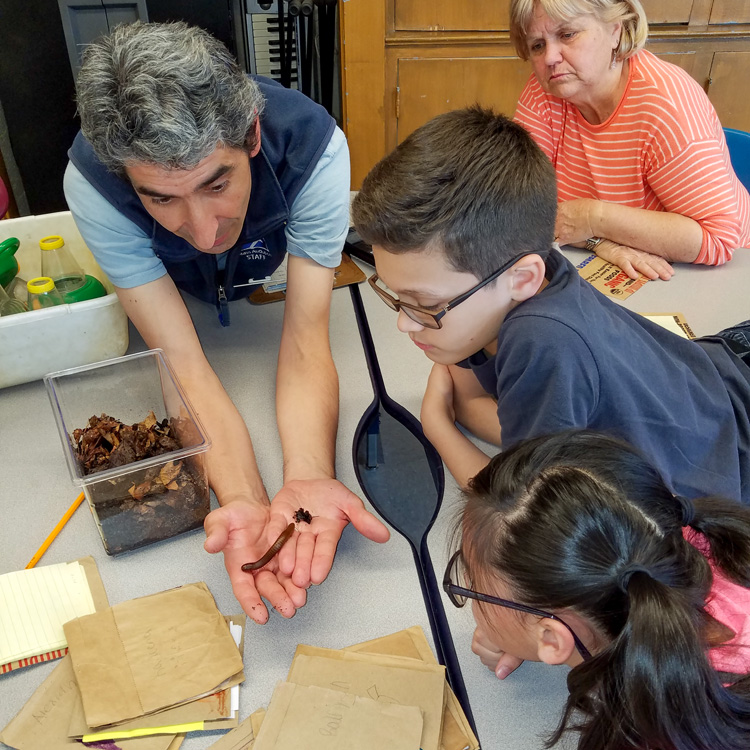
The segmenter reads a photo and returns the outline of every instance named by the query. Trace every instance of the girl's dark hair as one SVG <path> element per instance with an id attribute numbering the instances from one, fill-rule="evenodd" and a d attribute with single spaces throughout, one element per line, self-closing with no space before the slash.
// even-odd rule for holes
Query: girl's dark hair
<path id="1" fill-rule="evenodd" d="M 589 660 L 572 669 L 568 677 L 569 698 L 559 725 L 546 744 L 555 745 L 567 731 L 580 731 L 579 748 L 586 750 L 622 750 L 626 748 L 652 748 L 662 750 L 746 750 L 750 745 L 750 677 L 715 672 L 707 658 L 711 630 L 723 630 L 704 608 L 713 577 L 705 556 L 682 536 L 685 525 L 704 535 L 708 557 L 731 581 L 750 588 L 750 510 L 735 502 L 710 496 L 692 501 L 674 497 L 659 474 L 637 450 L 617 439 L 589 431 L 573 431 L 527 441 L 496 456 L 470 483 L 462 518 L 464 544 L 474 581 L 485 570 L 501 577 L 511 587 L 518 602 L 552 611 L 572 609 L 595 625 L 609 643 Z"/>

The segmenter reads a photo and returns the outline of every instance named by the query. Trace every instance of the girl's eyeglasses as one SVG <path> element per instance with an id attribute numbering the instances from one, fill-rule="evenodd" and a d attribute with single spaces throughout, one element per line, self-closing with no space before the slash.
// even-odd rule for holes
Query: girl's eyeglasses
<path id="1" fill-rule="evenodd" d="M 544 618 L 555 620 L 563 624 L 571 634 L 577 649 L 584 660 L 591 658 L 591 654 L 568 624 L 560 617 L 547 611 L 539 609 L 501 598 L 477 592 L 460 584 L 464 582 L 464 567 L 461 548 L 452 556 L 447 566 L 443 579 L 443 588 L 452 603 L 457 607 L 463 607 L 469 598 L 475 600 L 527 613 Z"/>

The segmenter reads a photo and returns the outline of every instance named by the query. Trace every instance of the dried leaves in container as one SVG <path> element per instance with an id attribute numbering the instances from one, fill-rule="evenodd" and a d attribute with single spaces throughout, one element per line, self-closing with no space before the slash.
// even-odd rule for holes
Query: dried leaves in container
<path id="1" fill-rule="evenodd" d="M 177 450 L 181 448 L 167 419 L 158 422 L 152 410 L 143 421 L 132 425 L 127 425 L 105 414 L 90 417 L 87 428 L 73 430 L 73 444 L 75 452 L 85 475 L 116 467 Z"/>
<path id="2" fill-rule="evenodd" d="M 167 454 L 180 449 L 180 419 L 158 421 L 152 411 L 143 421 L 129 426 L 106 414 L 90 417 L 87 427 L 72 432 L 73 448 L 85 475 L 134 464 L 133 468 L 117 477 L 88 485 L 87 491 L 100 525 L 107 553 L 114 554 L 174 536 L 185 531 L 200 527 L 209 510 L 209 495 L 201 456 L 195 456 L 171 461 Z M 165 455 L 165 462 L 147 468 L 138 468 L 137 461 Z"/>

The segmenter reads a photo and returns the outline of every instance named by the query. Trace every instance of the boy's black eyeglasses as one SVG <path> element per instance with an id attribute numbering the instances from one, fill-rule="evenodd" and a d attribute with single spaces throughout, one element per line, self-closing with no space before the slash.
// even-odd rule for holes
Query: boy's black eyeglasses
<path id="1" fill-rule="evenodd" d="M 485 286 L 497 278 L 519 260 L 530 253 L 524 253 L 510 259 L 498 269 L 466 292 L 454 298 L 447 303 L 436 313 L 419 306 L 402 302 L 377 284 L 379 277 L 377 273 L 372 275 L 368 280 L 369 284 L 383 301 L 392 309 L 397 312 L 403 310 L 408 317 L 426 328 L 438 329 L 442 327 L 441 320 L 445 314 L 459 305 Z"/>
<path id="2" fill-rule="evenodd" d="M 591 658 L 591 654 L 568 624 L 560 617 L 549 612 L 508 600 L 477 592 L 452 581 L 463 581 L 463 563 L 462 552 L 460 548 L 451 558 L 447 566 L 443 579 L 443 588 L 453 605 L 460 608 L 465 605 L 467 600 L 471 598 L 479 601 L 507 608 L 558 621 L 566 627 L 571 634 L 577 649 L 584 660 Z"/>

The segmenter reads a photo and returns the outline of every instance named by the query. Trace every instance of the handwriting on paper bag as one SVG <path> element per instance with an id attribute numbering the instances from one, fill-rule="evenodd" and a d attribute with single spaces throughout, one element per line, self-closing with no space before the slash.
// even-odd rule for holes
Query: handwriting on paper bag
<path id="1" fill-rule="evenodd" d="M 61 700 L 71 689 L 75 689 L 78 685 L 74 678 L 62 685 L 54 695 L 49 698 L 40 711 L 33 713 L 33 717 L 36 722 L 41 725 L 48 718 L 48 714 L 50 714 Z"/>
<path id="2" fill-rule="evenodd" d="M 396 704 L 400 702 L 396 699 L 381 693 L 375 683 L 366 690 L 367 695 L 373 700 L 383 703 Z M 352 692 L 352 687 L 350 683 L 341 681 L 334 681 L 329 683 L 332 688 L 346 692 Z"/>
<path id="3" fill-rule="evenodd" d="M 330 737 L 336 736 L 340 728 L 343 721 L 345 710 L 351 707 L 342 702 L 338 702 L 326 707 L 326 714 L 321 718 L 326 724 L 318 729 L 319 735 Z M 341 712 L 335 712 L 337 708 Z"/>

